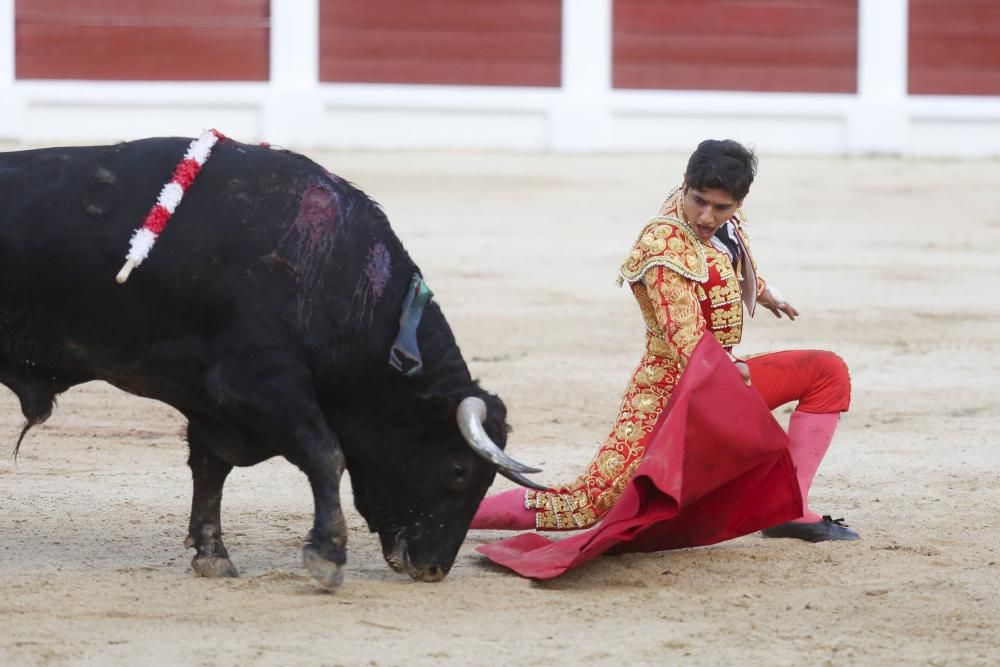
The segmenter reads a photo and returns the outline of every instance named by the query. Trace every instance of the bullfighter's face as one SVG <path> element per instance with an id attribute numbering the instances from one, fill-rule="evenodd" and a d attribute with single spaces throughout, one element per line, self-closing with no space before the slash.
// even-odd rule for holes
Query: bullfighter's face
<path id="1" fill-rule="evenodd" d="M 715 188 L 696 189 L 685 184 L 683 191 L 683 213 L 686 220 L 700 241 L 708 243 L 719 228 L 729 220 L 735 213 L 741 203 L 723 190 Z"/>

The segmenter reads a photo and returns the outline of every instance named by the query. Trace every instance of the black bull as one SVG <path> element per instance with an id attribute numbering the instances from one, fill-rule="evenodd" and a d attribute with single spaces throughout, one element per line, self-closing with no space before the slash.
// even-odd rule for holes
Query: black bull
<path id="1" fill-rule="evenodd" d="M 387 364 L 412 276 L 418 272 L 378 205 L 360 191 L 301 155 L 224 140 L 215 148 L 148 257 L 123 285 L 115 283 L 133 230 L 139 226 L 190 143 L 184 138 L 159 138 L 99 147 L 51 148 L 0 154 L 0 381 L 17 394 L 29 428 L 50 416 L 56 395 L 81 382 L 103 380 L 130 393 L 163 401 L 185 415 L 194 488 L 187 546 L 197 549 L 192 568 L 203 576 L 236 576 L 222 539 L 220 508 L 224 480 L 234 466 L 249 466 L 280 454 L 307 474 L 315 501 L 314 523 L 303 550 L 305 566 L 328 587 L 341 584 L 347 532 L 339 497 L 340 477 L 347 466 L 357 510 L 379 536 L 388 565 L 421 580 L 440 580 L 450 569 L 476 509 L 497 471 L 517 479 L 518 464 L 503 455 L 507 432 L 505 404 L 473 381 L 445 318 L 433 300 L 426 306 L 416 334 L 424 370 L 409 377 Z"/>

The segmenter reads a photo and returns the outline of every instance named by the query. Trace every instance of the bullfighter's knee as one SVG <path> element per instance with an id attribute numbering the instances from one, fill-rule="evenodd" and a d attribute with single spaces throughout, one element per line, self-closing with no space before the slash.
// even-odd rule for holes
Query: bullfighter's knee
<path id="1" fill-rule="evenodd" d="M 810 361 L 811 371 L 814 378 L 813 388 L 801 401 L 797 409 L 806 412 L 817 413 L 844 412 L 849 409 L 851 397 L 851 380 L 848 367 L 844 360 L 837 354 L 827 351 L 814 351 L 811 355 Z"/>

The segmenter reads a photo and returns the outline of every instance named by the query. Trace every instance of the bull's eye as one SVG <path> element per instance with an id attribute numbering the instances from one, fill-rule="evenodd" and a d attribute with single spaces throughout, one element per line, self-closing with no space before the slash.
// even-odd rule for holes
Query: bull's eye
<path id="1" fill-rule="evenodd" d="M 451 469 L 452 479 L 451 483 L 453 488 L 460 489 L 464 488 L 468 480 L 468 470 L 462 463 L 454 463 Z"/>

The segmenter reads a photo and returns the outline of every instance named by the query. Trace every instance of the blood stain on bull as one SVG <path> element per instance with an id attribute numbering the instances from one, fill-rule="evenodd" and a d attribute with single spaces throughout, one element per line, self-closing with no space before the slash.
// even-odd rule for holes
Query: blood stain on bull
<path id="1" fill-rule="evenodd" d="M 350 311 L 350 317 L 354 319 L 355 325 L 360 328 L 371 327 L 375 306 L 391 280 L 392 263 L 390 254 L 382 242 L 376 242 L 369 250 L 355 290 Z"/>

